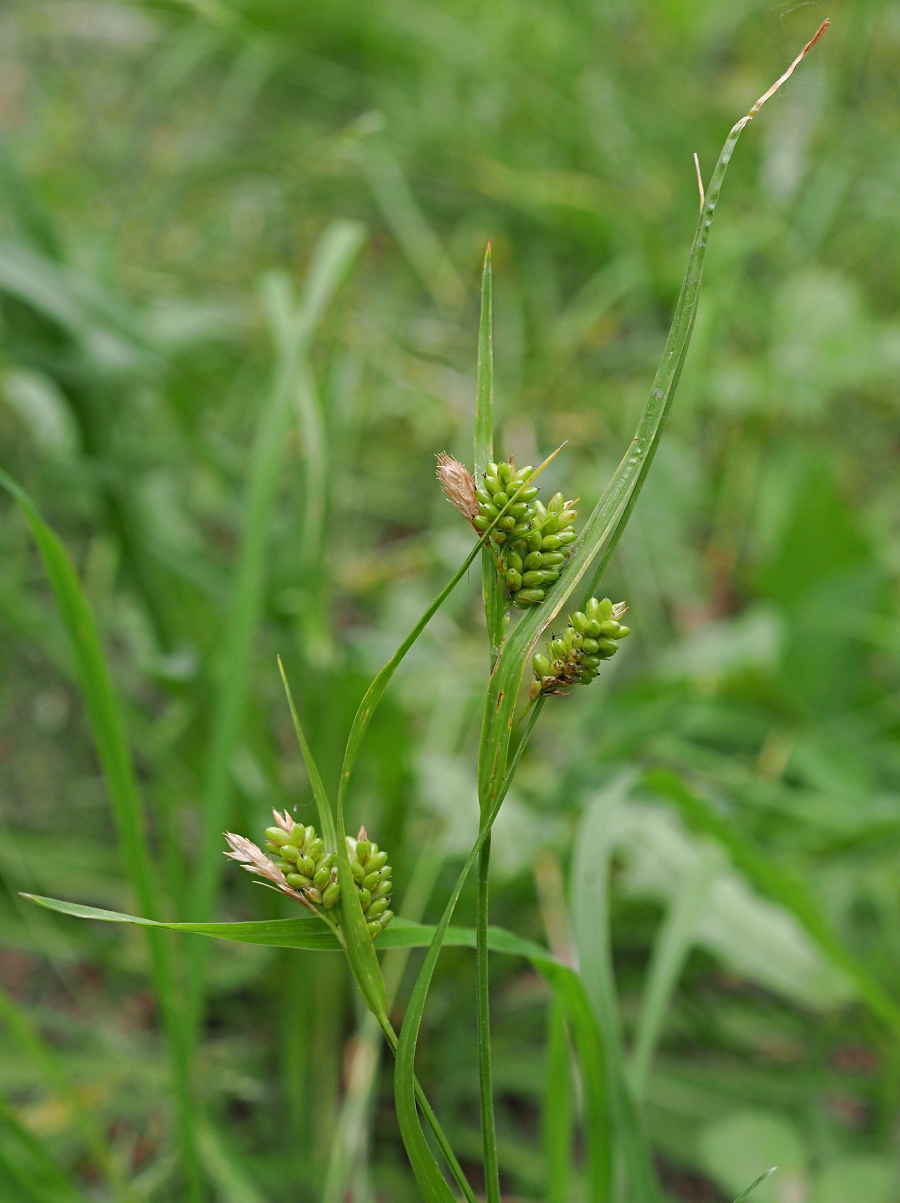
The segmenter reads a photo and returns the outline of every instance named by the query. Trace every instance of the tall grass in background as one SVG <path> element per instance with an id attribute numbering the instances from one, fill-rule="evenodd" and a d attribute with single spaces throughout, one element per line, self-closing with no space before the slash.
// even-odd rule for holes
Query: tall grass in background
<path id="1" fill-rule="evenodd" d="M 344 739 L 369 679 L 468 550 L 432 486 L 431 452 L 470 443 L 476 310 L 467 288 L 489 231 L 497 270 L 495 449 L 529 459 L 570 441 L 545 474 L 592 505 L 636 422 L 687 251 L 690 152 L 711 164 L 723 111 L 741 111 L 809 14 L 665 5 L 523 10 L 495 2 L 480 12 L 381 5 L 337 10 L 66 8 L 52 21 L 9 10 L 1 258 L 4 464 L 25 483 L 50 526 L 22 499 L 65 622 L 51 604 L 24 525 L 10 510 L 2 531 L 4 958 L 0 1192 L 9 1198 L 415 1199 L 373 1021 L 359 1008 L 339 958 L 306 947 L 284 902 L 221 874 L 221 828 L 256 833 L 273 804 L 310 820 L 315 809 L 273 663 L 280 650 L 328 793 L 336 794 Z M 609 593 L 630 598 L 638 646 L 591 694 L 546 705 L 492 836 L 492 923 L 489 937 L 496 1160 L 504 1194 L 533 1199 L 602 1198 L 630 1180 L 633 1198 L 731 1198 L 774 1163 L 755 1198 L 890 1202 L 896 1194 L 896 775 L 891 392 L 896 366 L 889 104 L 896 24 L 891 6 L 844 4 L 831 50 L 768 109 L 758 145 L 734 165 L 679 404 L 632 525 L 609 569 Z M 383 934 L 389 1019 L 420 1018 L 418 1076 L 475 1192 L 484 1192 L 474 1016 L 474 889 L 466 886 L 423 1013 L 405 958 L 429 936 L 477 829 L 473 758 L 484 650 L 473 570 L 414 646 L 373 718 L 345 805 L 389 847 L 411 925 Z M 21 890 L 174 922 L 253 921 L 240 944 L 75 922 L 25 904 Z M 403 1132 L 424 1181 L 437 1184 L 402 1088 Z M 411 1038 L 399 1082 L 411 1083 Z M 151 968 L 160 1016 L 144 985 Z"/>

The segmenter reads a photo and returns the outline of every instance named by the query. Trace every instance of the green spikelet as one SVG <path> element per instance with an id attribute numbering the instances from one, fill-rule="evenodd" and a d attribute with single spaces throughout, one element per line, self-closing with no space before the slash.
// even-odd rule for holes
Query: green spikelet
<path id="1" fill-rule="evenodd" d="M 231 849 L 226 855 L 293 898 L 301 900 L 313 910 L 321 907 L 330 914 L 331 920 L 340 926 L 339 911 L 334 911 L 341 899 L 341 887 L 338 881 L 336 853 L 326 853 L 324 843 L 313 827 L 295 823 L 288 813 L 273 812 L 278 825 L 266 829 L 264 852 L 246 838 L 227 833 L 226 838 Z M 387 854 L 369 839 L 362 827 L 357 839 L 346 837 L 351 870 L 372 939 L 388 926 L 394 915 L 389 907 L 392 890 L 392 873 Z"/>
<path id="2" fill-rule="evenodd" d="M 531 687 L 531 698 L 561 693 L 563 689 L 576 685 L 588 685 L 596 676 L 601 662 L 610 658 L 617 652 L 619 641 L 630 635 L 630 629 L 620 621 L 628 610 L 624 601 L 615 605 L 608 599 L 590 598 L 584 612 L 573 613 L 564 635 L 551 638 L 545 654 L 536 654 L 531 661 L 535 677 Z"/>
<path id="3" fill-rule="evenodd" d="M 438 477 L 447 497 L 481 534 L 489 531 L 488 540 L 496 556 L 497 568 L 512 606 L 523 609 L 542 603 L 547 587 L 558 579 L 571 545 L 575 540 L 574 522 L 577 516 L 573 503 L 557 492 L 546 507 L 537 499 L 539 489 L 529 482 L 534 474 L 533 465 L 516 470 L 514 460 L 488 464 L 481 484 L 478 488 L 466 468 L 443 452 L 438 458 Z"/>
<path id="4" fill-rule="evenodd" d="M 490 539 L 498 551 L 497 568 L 513 606 L 524 609 L 542 602 L 548 585 L 558 579 L 570 545 L 575 540 L 574 523 L 577 513 L 571 501 L 566 501 L 562 493 L 555 494 L 546 508 L 537 498 L 538 488 L 527 483 L 534 472 L 532 465 L 516 471 L 514 462 L 487 465 L 482 488 L 475 490 L 480 509 L 474 523 L 477 529 L 486 530 L 508 502 L 512 503 L 491 532 Z"/>
<path id="5" fill-rule="evenodd" d="M 369 840 L 366 830 L 362 827 L 357 838 L 346 837 L 351 870 L 367 923 L 370 936 L 374 939 L 387 927 L 393 917 L 393 913 L 389 908 L 392 889 L 392 868 L 387 862 L 387 853 L 380 850 L 376 844 Z"/>

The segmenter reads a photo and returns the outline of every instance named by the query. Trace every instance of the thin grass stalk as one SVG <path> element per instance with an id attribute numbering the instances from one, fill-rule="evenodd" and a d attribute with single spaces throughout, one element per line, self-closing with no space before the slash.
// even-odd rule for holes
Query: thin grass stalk
<path id="1" fill-rule="evenodd" d="M 490 1029 L 488 928 L 489 922 L 489 889 L 491 842 L 488 836 L 479 854 L 476 901 L 476 1007 L 480 1113 L 486 1197 L 488 1203 L 500 1203 L 499 1171 L 493 1098 Z M 489 241 L 485 256 L 482 279 L 478 350 L 474 452 L 475 475 L 477 483 L 493 458 L 494 395 L 493 382 L 492 271 L 491 245 Z M 493 547 L 486 539 L 482 551 L 482 588 L 491 670 L 499 656 L 508 623 L 505 591 L 498 574 Z"/>

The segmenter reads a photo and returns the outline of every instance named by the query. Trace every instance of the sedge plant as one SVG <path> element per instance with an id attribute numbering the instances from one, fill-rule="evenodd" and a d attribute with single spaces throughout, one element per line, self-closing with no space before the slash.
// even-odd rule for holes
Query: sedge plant
<path id="1" fill-rule="evenodd" d="M 97 634 L 81 585 L 61 544 L 14 481 L 0 477 L 24 510 L 73 641 L 103 761 L 116 801 L 122 843 L 132 863 L 144 918 L 34 896 L 35 901 L 65 914 L 271 946 L 336 951 L 345 955 L 356 986 L 395 1057 L 395 1101 L 399 1128 L 418 1187 L 426 1203 L 451 1203 L 459 1195 L 473 1203 L 476 1195 L 415 1074 L 415 1055 L 429 989 L 444 944 L 475 948 L 478 1063 L 484 1188 L 487 1203 L 500 1203 L 501 1195 L 493 1103 L 488 966 L 492 950 L 522 956 L 545 978 L 553 994 L 556 1043 L 564 1058 L 569 1033 L 582 1083 L 586 1198 L 595 1203 L 621 1198 L 647 1203 L 661 1198 L 652 1156 L 609 1021 L 576 970 L 536 944 L 488 924 L 492 828 L 544 706 L 591 684 L 631 631 L 624 621 L 627 604 L 602 596 L 601 582 L 651 468 L 676 392 L 696 317 L 708 240 L 727 169 L 741 133 L 825 31 L 826 21 L 785 73 L 732 128 L 701 198 L 699 221 L 662 359 L 632 442 L 580 531 L 576 503 L 561 492 L 544 502 L 540 496 L 540 474 L 558 451 L 537 467 L 495 457 L 494 444 L 491 246 L 482 274 L 473 470 L 444 453 L 437 458 L 440 487 L 476 535 L 470 553 L 368 688 L 350 727 L 335 797 L 326 791 L 283 668 L 278 665 L 317 807 L 318 827 L 297 824 L 286 811 L 255 842 L 244 834 L 227 833 L 227 856 L 299 906 L 296 918 L 246 923 L 165 923 L 158 914 L 131 763 Z M 435 927 L 393 916 L 390 858 L 365 828 L 350 833 L 344 816 L 354 765 L 371 719 L 396 669 L 447 597 L 480 557 L 489 667 L 476 769 L 480 817 L 478 834 Z M 380 949 L 426 948 L 399 1033 L 391 1022 Z M 196 995 L 187 1013 L 167 1016 L 186 1131 L 190 1125 L 190 1089 L 186 1064 L 196 1020 Z M 473 869 L 477 878 L 475 930 L 451 927 L 455 906 Z M 162 932 L 152 931 L 154 966 L 160 992 L 171 997 L 169 952 Z M 208 815 L 207 840 L 224 806 L 217 801 Z M 197 1181 L 189 1140 L 183 1150 L 190 1180 Z M 350 255 L 357 239 L 351 233 L 339 259 Z"/>

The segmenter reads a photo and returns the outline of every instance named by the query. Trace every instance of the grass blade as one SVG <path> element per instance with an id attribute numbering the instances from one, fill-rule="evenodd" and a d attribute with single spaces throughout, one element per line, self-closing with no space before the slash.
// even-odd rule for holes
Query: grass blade
<path id="1" fill-rule="evenodd" d="M 147 846 L 144 815 L 121 717 L 93 616 L 80 582 L 66 550 L 56 533 L 44 522 L 28 494 L 10 477 L 0 470 L 0 483 L 17 501 L 36 544 L 61 617 L 72 642 L 78 676 L 106 784 L 128 876 L 138 905 L 151 917 L 159 914 L 159 894 Z M 159 934 L 148 933 L 153 976 L 171 1051 L 182 1157 L 193 1198 L 200 1198 L 200 1179 L 194 1132 L 194 1108 L 191 1097 L 187 1048 L 169 944 Z"/>
<path id="2" fill-rule="evenodd" d="M 621 1032 L 609 944 L 608 875 L 616 813 L 630 790 L 633 778 L 623 775 L 595 799 L 587 810 L 577 837 L 575 859 L 572 872 L 572 923 L 585 990 L 603 1038 L 610 1095 L 610 1110 L 614 1121 L 615 1135 L 633 1198 L 649 1203 L 660 1196 L 652 1159 L 626 1077 Z"/>
<path id="3" fill-rule="evenodd" d="M 540 699 L 533 709 L 494 808 L 482 821 L 478 837 L 460 873 L 432 939 L 412 992 L 404 1020 L 396 1055 L 395 1080 L 395 1102 L 398 1121 L 409 1159 L 421 1189 L 428 1190 L 437 1168 L 418 1121 L 415 1106 L 415 1049 L 428 991 L 449 925 L 464 884 L 486 841 L 522 754 L 542 708 Z"/>
<path id="4" fill-rule="evenodd" d="M 760 1185 L 774 1173 L 775 1173 L 778 1167 L 772 1167 L 762 1174 L 735 1199 L 733 1203 L 741 1203 Z"/>
<path id="5" fill-rule="evenodd" d="M 291 413 L 290 399 L 305 348 L 362 243 L 362 230 L 357 224 L 340 222 L 328 228 L 314 253 L 299 309 L 295 311 L 285 288 L 277 278 L 269 277 L 263 288 L 277 349 L 277 363 L 272 386 L 261 411 L 251 461 L 246 506 L 246 518 L 237 565 L 234 593 L 226 626 L 221 684 L 216 696 L 203 790 L 203 846 L 190 899 L 191 914 L 204 917 L 211 912 L 222 871 L 221 834 L 227 823 L 232 791 L 231 763 L 240 735 L 249 688 L 253 644 L 262 608 L 265 579 L 265 558 L 273 506 L 285 450 L 285 441 Z"/>
<path id="6" fill-rule="evenodd" d="M 644 776 L 643 783 L 659 796 L 675 804 L 691 827 L 714 837 L 729 854 L 733 862 L 761 892 L 793 914 L 822 951 L 856 986 L 860 995 L 875 1016 L 896 1036 L 900 1036 L 900 1008 L 870 971 L 846 947 L 823 914 L 821 906 L 805 881 L 781 863 L 775 863 L 740 832 L 717 815 L 707 802 L 691 791 L 680 777 L 668 770 L 654 770 Z"/>
<path id="7" fill-rule="evenodd" d="M 474 459 L 476 484 L 480 481 L 488 463 L 493 461 L 494 407 L 492 310 L 492 273 L 491 242 L 486 249 L 482 278 L 477 367 L 476 408 L 474 435 Z M 492 667 L 496 660 L 508 627 L 508 609 L 503 586 L 498 575 L 495 558 L 491 545 L 485 542 L 482 553 L 482 588 Z"/>
<path id="8" fill-rule="evenodd" d="M 487 934 L 489 907 L 490 837 L 487 837 L 479 855 L 477 880 L 476 925 L 478 940 L 476 960 L 477 1037 L 481 1126 L 487 1203 L 500 1203 L 499 1175 L 492 1087 Z M 478 351 L 474 456 L 476 483 L 493 457 L 493 399 L 492 280 L 491 246 L 489 242 L 485 256 L 482 279 Z M 507 603 L 491 545 L 485 540 L 482 552 L 482 590 L 492 669 L 499 655 L 508 624 Z"/>
<path id="9" fill-rule="evenodd" d="M 574 544 L 561 578 L 548 589 L 544 602 L 523 616 L 501 651 L 491 679 L 486 712 L 492 719 L 483 737 L 479 758 L 479 799 L 483 813 L 490 810 L 503 780 L 519 686 L 541 632 L 551 623 L 588 573 L 589 567 L 601 552 L 605 553 L 590 582 L 590 593 L 596 589 L 605 566 L 627 523 L 654 458 L 675 395 L 690 342 L 698 305 L 708 240 L 727 169 L 742 132 L 771 94 L 771 88 L 730 131 L 716 164 L 706 192 L 669 334 L 651 390 L 631 445 Z M 786 79 L 827 27 L 827 21 L 778 83 Z"/>
<path id="10" fill-rule="evenodd" d="M 335 851 L 337 841 L 331 805 L 299 718 L 281 658 L 277 656 L 277 663 L 286 694 L 293 723 L 316 803 L 321 833 L 328 850 Z"/>
<path id="11" fill-rule="evenodd" d="M 564 1009 L 559 999 L 554 997 L 548 1012 L 547 1070 L 544 1093 L 543 1134 L 545 1157 L 547 1167 L 546 1196 L 547 1203 L 568 1203 L 570 1187 L 570 1165 L 573 1135 L 573 1102 L 574 1084 L 572 1078 L 570 1050 Z"/>
<path id="12" fill-rule="evenodd" d="M 692 872 L 687 875 L 657 934 L 651 955 L 635 1037 L 630 1069 L 633 1092 L 637 1100 L 642 1099 L 646 1089 L 651 1064 L 671 997 L 692 946 L 697 920 L 708 897 L 720 863 L 717 850 L 708 846 L 703 848 Z"/>

